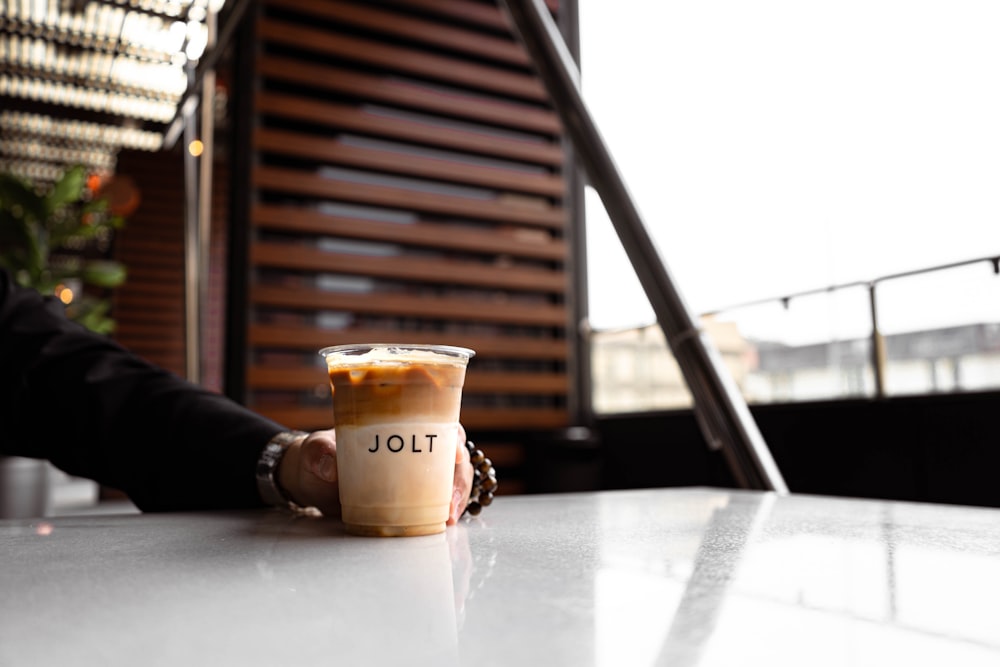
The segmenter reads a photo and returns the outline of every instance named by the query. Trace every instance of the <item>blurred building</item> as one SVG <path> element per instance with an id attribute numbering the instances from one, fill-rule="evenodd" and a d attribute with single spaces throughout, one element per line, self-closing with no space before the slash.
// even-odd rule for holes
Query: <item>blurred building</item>
<path id="1" fill-rule="evenodd" d="M 692 399 L 676 361 L 669 351 L 661 328 L 657 324 L 644 327 L 612 331 L 596 332 L 592 338 L 592 357 L 594 410 L 600 413 L 635 412 L 656 409 L 690 407 Z M 754 347 L 741 336 L 736 324 L 706 317 L 702 322 L 702 327 L 721 355 L 724 364 L 739 386 L 744 387 L 754 364 L 753 355 Z"/>
<path id="2" fill-rule="evenodd" d="M 736 323 L 708 318 L 701 323 L 749 403 L 776 403 L 874 396 L 875 388 L 870 337 L 797 346 L 767 341 L 751 341 L 742 337 Z M 1000 323 L 986 323 L 888 335 L 884 337 L 886 352 L 886 392 L 891 395 L 912 395 L 942 392 L 980 391 L 1000 388 Z M 602 414 L 691 407 L 691 397 L 658 325 L 593 334 L 594 408 Z"/>

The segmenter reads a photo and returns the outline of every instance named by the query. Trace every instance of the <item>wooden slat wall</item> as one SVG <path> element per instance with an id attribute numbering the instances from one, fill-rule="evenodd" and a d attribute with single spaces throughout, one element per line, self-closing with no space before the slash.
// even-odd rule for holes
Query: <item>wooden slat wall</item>
<path id="1" fill-rule="evenodd" d="M 146 359 L 183 377 L 185 373 L 184 298 L 184 184 L 183 164 L 179 155 L 159 153 L 124 152 L 119 156 L 117 173 L 131 176 L 139 191 L 140 205 L 129 217 L 116 239 L 116 257 L 125 264 L 128 274 L 127 282 L 115 292 L 114 313 L 117 325 L 113 338 Z"/>
<path id="2" fill-rule="evenodd" d="M 185 361 L 184 168 L 182 157 L 178 151 L 153 153 L 124 150 L 119 156 L 116 173 L 129 176 L 139 189 L 140 203 L 117 236 L 115 247 L 116 258 L 125 263 L 128 274 L 127 282 L 115 292 L 113 315 L 117 323 L 114 339 L 146 359 L 182 377 L 186 375 Z M 202 386 L 218 391 L 222 391 L 222 373 L 228 200 L 228 170 L 224 161 L 213 166 L 212 221 L 207 302 L 203 310 L 205 319 L 202 335 Z"/>
<path id="3" fill-rule="evenodd" d="M 250 221 L 246 401 L 252 408 L 290 426 L 310 430 L 333 424 L 324 367 L 316 352 L 322 346 L 353 342 L 434 342 L 471 347 L 478 352 L 469 369 L 462 419 L 470 433 L 552 429 L 568 425 L 567 261 L 565 191 L 560 126 L 521 46 L 513 38 L 497 5 L 479 0 L 352 2 L 345 0 L 264 0 L 256 25 L 254 120 L 249 158 Z M 517 464 L 525 456 L 521 445 L 499 436 L 489 446 L 497 463 Z M 518 490 L 514 479 L 504 490 Z"/>

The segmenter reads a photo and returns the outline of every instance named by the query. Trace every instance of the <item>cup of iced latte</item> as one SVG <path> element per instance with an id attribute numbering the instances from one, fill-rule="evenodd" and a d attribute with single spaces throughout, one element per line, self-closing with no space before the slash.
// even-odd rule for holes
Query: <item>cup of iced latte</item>
<path id="1" fill-rule="evenodd" d="M 320 351 L 327 363 L 332 392 L 342 518 L 349 533 L 376 536 L 416 536 L 443 532 L 449 513 L 458 438 L 459 413 L 467 363 L 475 353 L 470 349 L 446 346 L 389 344 L 331 346 Z"/>

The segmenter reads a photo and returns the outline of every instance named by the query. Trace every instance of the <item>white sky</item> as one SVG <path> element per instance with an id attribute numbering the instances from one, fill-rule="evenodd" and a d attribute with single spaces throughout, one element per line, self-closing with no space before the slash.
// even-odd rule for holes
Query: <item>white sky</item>
<path id="1" fill-rule="evenodd" d="M 580 0 L 583 93 L 681 292 L 696 314 L 751 300 L 1000 253 L 1000 1 L 981 0 Z M 587 202 L 592 325 L 600 329 L 651 323 L 655 319 L 595 194 Z M 1000 318 L 1000 278 L 986 265 L 960 273 L 974 277 L 958 285 L 959 294 L 936 294 L 937 285 L 960 279 L 941 274 L 907 288 L 894 285 L 895 301 L 879 304 L 899 330 Z M 822 328 L 867 330 L 867 301 L 846 296 L 852 316 L 826 314 Z M 956 311 L 935 319 L 925 315 L 949 309 Z"/>

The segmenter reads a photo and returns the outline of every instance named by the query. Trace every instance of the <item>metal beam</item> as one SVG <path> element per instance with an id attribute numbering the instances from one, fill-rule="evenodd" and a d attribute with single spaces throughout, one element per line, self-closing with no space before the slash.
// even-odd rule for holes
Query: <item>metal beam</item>
<path id="1" fill-rule="evenodd" d="M 211 75 L 214 82 L 215 69 L 244 18 L 247 9 L 254 0 L 234 0 L 231 5 L 232 9 L 226 14 L 225 23 L 212 44 L 207 46 L 196 67 L 195 77 L 189 80 L 188 85 L 177 105 L 177 112 L 164 133 L 164 150 L 171 150 L 180 136 L 187 117 L 186 109 L 199 104 L 199 94 L 203 91 L 205 77 Z"/>

